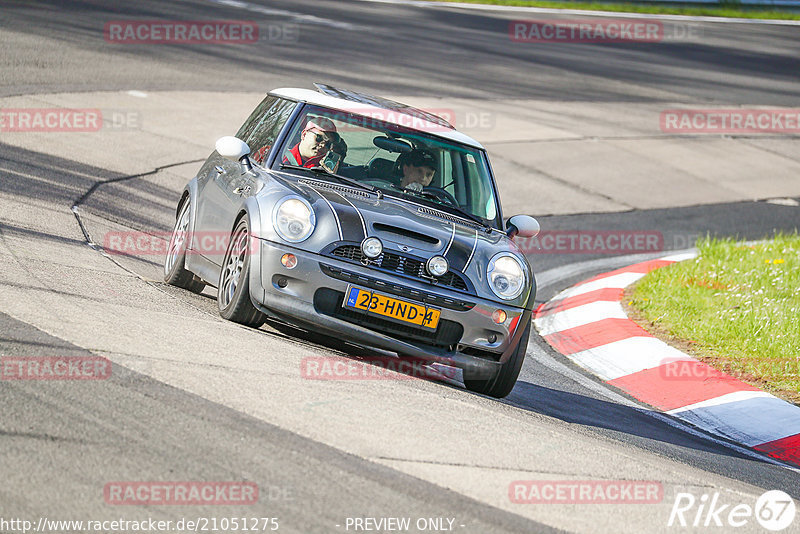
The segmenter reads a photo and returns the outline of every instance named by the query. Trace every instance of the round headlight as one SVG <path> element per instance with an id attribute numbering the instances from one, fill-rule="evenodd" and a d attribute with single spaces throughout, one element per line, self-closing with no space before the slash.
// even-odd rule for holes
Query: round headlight
<path id="1" fill-rule="evenodd" d="M 370 259 L 374 259 L 378 257 L 383 251 L 383 247 L 382 243 L 379 238 L 373 237 L 368 237 L 362 242 L 361 246 L 361 250 L 364 256 Z"/>
<path id="2" fill-rule="evenodd" d="M 436 277 L 440 277 L 447 273 L 449 267 L 446 259 L 442 256 L 434 256 L 427 261 L 426 265 L 426 269 L 428 273 Z"/>
<path id="3" fill-rule="evenodd" d="M 506 300 L 514 299 L 520 296 L 525 288 L 526 282 L 526 272 L 520 260 L 511 254 L 505 253 L 500 253 L 492 258 L 487 269 L 487 277 L 492 291 L 500 298 Z"/>
<path id="4" fill-rule="evenodd" d="M 273 214 L 273 227 L 280 237 L 287 241 L 295 243 L 300 242 L 308 238 L 315 228 L 315 215 L 310 205 L 304 200 L 299 197 L 291 196 L 283 199 L 276 204 Z"/>

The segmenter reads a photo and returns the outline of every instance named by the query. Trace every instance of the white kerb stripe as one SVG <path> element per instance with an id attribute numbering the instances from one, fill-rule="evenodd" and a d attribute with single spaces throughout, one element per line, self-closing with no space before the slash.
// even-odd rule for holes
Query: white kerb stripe
<path id="1" fill-rule="evenodd" d="M 754 398 L 765 397 L 773 397 L 773 395 L 763 391 L 757 391 L 747 390 L 745 391 L 737 391 L 696 403 L 679 408 L 674 409 L 667 412 L 674 415 L 684 411 L 713 407 L 732 402 L 738 402 Z"/>
<path id="2" fill-rule="evenodd" d="M 558 298 L 565 298 L 583 294 L 600 289 L 613 288 L 624 288 L 637 281 L 645 275 L 641 273 L 625 272 L 596 280 L 575 286 L 561 293 Z"/>
<path id="3" fill-rule="evenodd" d="M 697 426 L 723 435 L 748 446 L 758 445 L 800 433 L 800 408 L 763 391 L 738 391 L 688 406 L 672 410 L 668 413 Z"/>
<path id="4" fill-rule="evenodd" d="M 584 367 L 591 370 L 605 380 L 612 380 L 647 369 L 656 368 L 667 363 L 677 361 L 692 361 L 693 358 L 653 337 L 636 336 L 606 344 L 566 356 Z"/>
<path id="5" fill-rule="evenodd" d="M 625 319 L 627 317 L 620 303 L 607 301 L 598 301 L 541 317 L 535 320 L 536 326 L 542 336 L 584 325 L 604 319 L 613 318 Z"/>
<path id="6" fill-rule="evenodd" d="M 693 252 L 691 253 L 686 253 L 676 254 L 664 257 L 658 260 L 665 261 L 678 262 L 696 258 L 698 253 Z"/>

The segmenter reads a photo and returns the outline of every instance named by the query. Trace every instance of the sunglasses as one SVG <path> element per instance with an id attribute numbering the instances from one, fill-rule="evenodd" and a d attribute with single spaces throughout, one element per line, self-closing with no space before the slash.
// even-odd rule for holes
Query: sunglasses
<path id="1" fill-rule="evenodd" d="M 331 146 L 332 142 L 327 136 L 322 134 L 311 131 L 310 133 L 312 133 L 315 137 L 315 142 L 319 144 L 322 143 L 323 147 L 327 147 Z"/>

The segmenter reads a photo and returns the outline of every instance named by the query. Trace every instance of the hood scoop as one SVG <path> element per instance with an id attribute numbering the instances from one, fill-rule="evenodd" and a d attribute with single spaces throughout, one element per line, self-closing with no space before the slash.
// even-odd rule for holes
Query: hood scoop
<path id="1" fill-rule="evenodd" d="M 313 180 L 309 179 L 300 179 L 299 182 L 303 184 L 318 188 L 323 188 L 350 195 L 361 198 L 370 198 L 370 194 L 368 191 L 324 181 Z"/>
<path id="2" fill-rule="evenodd" d="M 484 227 L 473 221 L 434 209 L 425 207 L 419 207 L 417 211 L 423 216 L 430 218 L 437 218 L 461 224 L 473 228 L 481 229 Z"/>
<path id="3" fill-rule="evenodd" d="M 405 228 L 395 226 L 377 222 L 372 225 L 373 230 L 377 233 L 387 235 L 387 240 L 389 235 L 404 242 L 410 239 L 420 242 L 438 246 L 441 246 L 441 241 L 435 237 Z"/>

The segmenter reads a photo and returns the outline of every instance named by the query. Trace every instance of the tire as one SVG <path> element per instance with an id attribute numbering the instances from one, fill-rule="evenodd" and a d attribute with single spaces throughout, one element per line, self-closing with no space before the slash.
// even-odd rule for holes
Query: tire
<path id="1" fill-rule="evenodd" d="M 497 398 L 504 398 L 512 391 L 519 375 L 525 357 L 531 330 L 531 323 L 530 320 L 522 334 L 520 341 L 508 360 L 503 364 L 493 377 L 485 380 L 471 379 L 466 373 L 464 376 L 464 384 L 468 390 Z"/>
<path id="2" fill-rule="evenodd" d="M 193 273 L 185 269 L 185 259 L 190 218 L 190 201 L 188 196 L 181 206 L 173 229 L 164 263 L 164 281 L 171 285 L 185 289 L 197 294 L 202 292 L 206 284 L 196 279 Z"/>
<path id="3" fill-rule="evenodd" d="M 232 233 L 223 261 L 218 285 L 217 296 L 218 308 L 221 316 L 226 319 L 243 325 L 258 328 L 266 321 L 266 316 L 255 308 L 250 298 L 249 283 L 250 259 L 250 235 L 248 222 L 246 217 L 242 217 L 238 221 Z"/>

